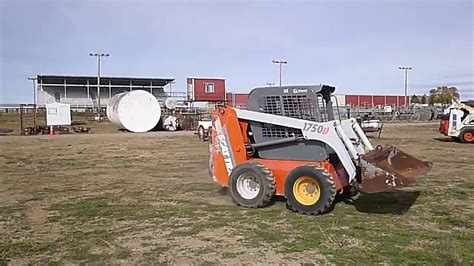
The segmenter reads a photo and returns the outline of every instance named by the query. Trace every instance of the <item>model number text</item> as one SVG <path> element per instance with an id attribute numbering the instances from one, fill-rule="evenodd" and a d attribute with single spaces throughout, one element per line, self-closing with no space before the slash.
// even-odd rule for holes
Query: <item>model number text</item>
<path id="1" fill-rule="evenodd" d="M 327 134 L 329 131 L 329 127 L 325 127 L 321 125 L 317 124 L 309 123 L 305 123 L 304 127 L 303 128 L 304 131 L 315 132 L 322 134 Z"/>

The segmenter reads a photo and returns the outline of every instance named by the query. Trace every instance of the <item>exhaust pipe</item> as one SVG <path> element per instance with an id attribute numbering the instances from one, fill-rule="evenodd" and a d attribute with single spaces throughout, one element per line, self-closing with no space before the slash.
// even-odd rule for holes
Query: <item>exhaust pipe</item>
<path id="1" fill-rule="evenodd" d="M 392 146 L 384 147 L 378 146 L 377 148 L 361 156 L 360 161 L 361 173 L 362 181 L 356 186 L 359 190 L 365 193 L 374 193 L 398 189 L 415 185 L 418 179 L 426 175 L 432 167 L 432 163 L 419 160 L 408 154 Z"/>

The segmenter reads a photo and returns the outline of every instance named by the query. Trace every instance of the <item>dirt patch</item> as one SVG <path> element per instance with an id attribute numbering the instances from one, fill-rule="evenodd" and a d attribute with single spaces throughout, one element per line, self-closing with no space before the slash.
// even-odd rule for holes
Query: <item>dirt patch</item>
<path id="1" fill-rule="evenodd" d="M 58 239 L 61 235 L 59 226 L 56 224 L 48 221 L 49 212 L 48 210 L 50 206 L 49 204 L 42 201 L 27 202 L 26 217 L 26 221 L 31 228 L 36 234 L 39 238 L 48 241 Z"/>

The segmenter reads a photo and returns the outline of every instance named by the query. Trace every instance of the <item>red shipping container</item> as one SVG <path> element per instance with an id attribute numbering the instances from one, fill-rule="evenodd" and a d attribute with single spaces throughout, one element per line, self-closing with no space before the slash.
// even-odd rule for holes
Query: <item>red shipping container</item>
<path id="1" fill-rule="evenodd" d="M 375 96 L 374 94 L 373 99 L 373 105 L 375 106 L 379 105 L 384 106 L 385 104 L 385 96 L 377 95 Z"/>
<path id="2" fill-rule="evenodd" d="M 355 106 L 359 106 L 359 96 L 357 95 L 345 95 L 345 103 L 346 105 Z"/>
<path id="3" fill-rule="evenodd" d="M 359 98 L 359 106 L 372 106 L 372 95 L 360 95 Z"/>
<path id="4" fill-rule="evenodd" d="M 408 105 L 409 102 L 409 97 L 408 95 L 406 99 L 405 96 L 399 96 L 399 102 L 400 106 L 402 106 L 406 105 L 405 101 L 405 99 Z"/>
<path id="5" fill-rule="evenodd" d="M 346 105 L 355 106 L 373 106 L 382 105 L 401 106 L 405 105 L 405 97 L 403 96 L 396 96 L 390 95 L 392 96 L 378 95 L 345 95 L 345 103 Z"/>
<path id="6" fill-rule="evenodd" d="M 237 108 L 241 108 L 244 109 L 246 108 L 249 95 L 250 94 L 238 93 L 227 93 L 227 101 L 226 99 L 227 105 Z"/>
<path id="7" fill-rule="evenodd" d="M 222 102 L 224 103 L 226 94 L 225 89 L 225 79 L 215 78 L 187 78 L 187 100 L 192 101 Z"/>
<path id="8" fill-rule="evenodd" d="M 399 106 L 398 100 L 398 96 L 386 96 L 386 105 L 397 106 Z"/>

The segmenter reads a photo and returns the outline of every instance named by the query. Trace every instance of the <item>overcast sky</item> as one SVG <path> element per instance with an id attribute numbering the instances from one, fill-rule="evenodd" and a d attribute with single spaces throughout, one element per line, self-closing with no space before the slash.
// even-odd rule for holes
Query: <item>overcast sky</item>
<path id="1" fill-rule="evenodd" d="M 176 77 L 176 88 L 184 91 L 186 77 L 194 76 L 226 78 L 228 91 L 247 92 L 254 87 L 264 85 L 268 82 L 278 83 L 278 67 L 271 63 L 272 59 L 288 60 L 283 72 L 283 84 L 331 84 L 337 87 L 336 93 L 362 94 L 366 93 L 403 94 L 403 73 L 397 66 L 406 65 L 414 67 L 409 74 L 409 93 L 424 93 L 440 84 L 460 87 L 463 98 L 474 98 L 474 1 L 257 1 L 253 4 L 249 1 L 88 1 L 0 0 L 0 29 L 1 33 L 0 60 L 0 103 L 32 102 L 32 83 L 25 78 L 39 74 L 96 75 L 96 61 L 87 55 L 91 52 L 106 52 L 112 55 L 103 62 L 103 76 Z"/>

